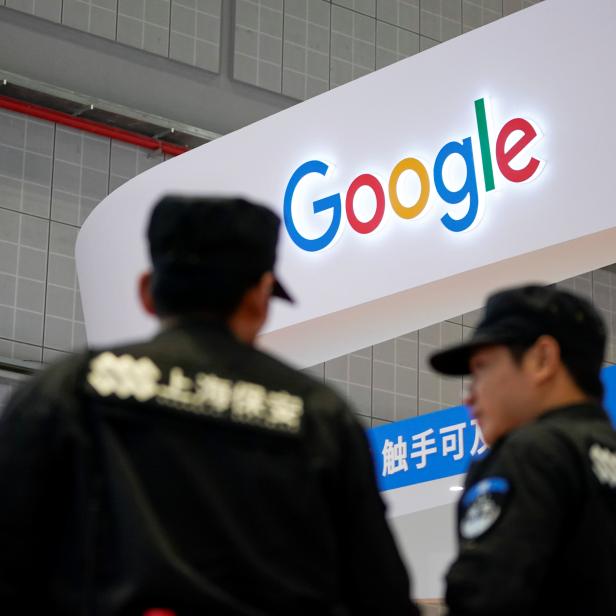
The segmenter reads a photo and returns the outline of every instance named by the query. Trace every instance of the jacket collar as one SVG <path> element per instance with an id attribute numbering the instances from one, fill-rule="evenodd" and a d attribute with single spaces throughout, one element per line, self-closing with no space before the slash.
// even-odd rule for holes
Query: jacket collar
<path id="1" fill-rule="evenodd" d="M 599 403 L 589 400 L 588 402 L 564 406 L 550 410 L 539 417 L 536 421 L 553 421 L 564 417 L 572 419 L 600 419 L 609 420 L 607 413 Z"/>
<path id="2" fill-rule="evenodd" d="M 163 339 L 169 336 L 173 336 L 181 332 L 187 333 L 192 337 L 199 338 L 204 337 L 211 338 L 212 336 L 222 338 L 242 344 L 235 337 L 227 324 L 223 319 L 205 316 L 199 316 L 191 315 L 179 317 L 163 327 L 156 337 L 158 339 Z"/>

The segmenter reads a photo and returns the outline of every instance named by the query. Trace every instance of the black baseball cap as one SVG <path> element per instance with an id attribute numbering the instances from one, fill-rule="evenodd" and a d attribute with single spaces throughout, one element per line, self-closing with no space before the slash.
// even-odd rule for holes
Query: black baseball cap
<path id="1" fill-rule="evenodd" d="M 436 371 L 449 375 L 465 375 L 470 373 L 469 365 L 472 354 L 481 347 L 496 345 L 531 345 L 542 335 L 552 335 L 560 345 L 562 361 L 569 366 L 579 366 L 588 374 L 599 374 L 603 360 L 606 338 L 606 330 L 602 319 L 592 304 L 583 298 L 555 287 L 529 285 L 504 290 L 491 295 L 488 299 L 483 316 L 471 338 L 465 342 L 437 352 L 430 357 L 430 363 Z"/>
<path id="2" fill-rule="evenodd" d="M 266 207 L 243 198 L 184 196 L 170 195 L 162 198 L 153 209 L 147 232 L 150 253 L 153 269 L 153 292 L 158 305 L 166 304 L 168 310 L 196 308 L 203 303 L 224 305 L 229 298 L 239 298 L 243 292 L 255 284 L 265 272 L 274 272 L 280 220 L 276 214 Z M 276 275 L 272 295 L 293 303 L 292 298 Z"/>

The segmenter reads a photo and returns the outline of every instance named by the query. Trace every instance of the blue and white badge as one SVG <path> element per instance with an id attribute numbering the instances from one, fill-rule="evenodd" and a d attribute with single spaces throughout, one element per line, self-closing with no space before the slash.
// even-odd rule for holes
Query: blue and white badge
<path id="1" fill-rule="evenodd" d="M 507 479 L 500 477 L 491 477 L 480 481 L 467 490 L 462 499 L 461 503 L 465 511 L 460 522 L 460 535 L 465 539 L 476 539 L 488 531 L 499 518 L 503 510 L 506 497 L 511 489 Z"/>

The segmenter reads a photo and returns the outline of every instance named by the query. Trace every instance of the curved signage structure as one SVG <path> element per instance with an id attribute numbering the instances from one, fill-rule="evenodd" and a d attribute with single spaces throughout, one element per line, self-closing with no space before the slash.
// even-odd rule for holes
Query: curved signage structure
<path id="1" fill-rule="evenodd" d="M 150 208 L 165 193 L 244 195 L 267 204 L 283 218 L 279 275 L 299 301 L 294 307 L 275 303 L 261 343 L 302 367 L 405 333 L 478 307 L 495 287 L 529 280 L 551 282 L 616 262 L 616 207 L 612 204 L 615 126 L 611 119 L 616 87 L 603 71 L 616 58 L 616 46 L 611 29 L 616 20 L 614 0 L 549 0 L 298 105 L 149 170 L 120 187 L 97 207 L 81 229 L 77 246 L 77 264 L 89 343 L 99 345 L 145 336 L 156 326 L 138 307 L 135 278 L 148 266 L 144 234 Z M 575 30 L 575 49 L 569 34 Z"/>

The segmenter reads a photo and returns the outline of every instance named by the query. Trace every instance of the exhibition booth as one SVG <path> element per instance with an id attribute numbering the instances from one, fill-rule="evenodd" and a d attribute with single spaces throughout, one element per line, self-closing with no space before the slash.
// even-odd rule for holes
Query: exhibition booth
<path id="1" fill-rule="evenodd" d="M 616 4 L 610 0 L 582 4 L 574 0 L 549 0 L 321 95 L 155 167 L 124 184 L 98 205 L 81 229 L 75 252 L 89 345 L 100 347 L 152 335 L 157 323 L 139 309 L 135 280 L 148 266 L 145 231 L 151 206 L 165 193 L 243 195 L 269 206 L 282 217 L 278 275 L 298 301 L 293 305 L 275 304 L 259 345 L 302 369 L 478 308 L 495 288 L 525 282 L 553 283 L 616 262 L 616 208 L 612 207 L 613 140 L 616 126 L 610 122 L 615 85 L 605 77 L 605 59 L 615 56 L 612 25 L 616 19 Z M 370 436 L 381 486 L 398 540 L 413 570 L 417 597 L 442 597 L 442 574 L 454 551 L 453 506 L 469 460 L 485 451 L 479 430 L 462 406 L 371 429 Z M 610 398 L 615 395 L 610 368 L 605 373 Z M 570 43 L 575 25 L 576 45 Z"/>

